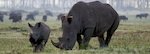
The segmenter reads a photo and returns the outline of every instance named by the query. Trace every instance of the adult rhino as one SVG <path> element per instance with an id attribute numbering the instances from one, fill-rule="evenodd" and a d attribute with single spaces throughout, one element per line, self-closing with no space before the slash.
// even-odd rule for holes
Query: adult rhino
<path id="1" fill-rule="evenodd" d="M 63 16 L 64 18 L 63 22 L 62 23 L 63 32 L 62 37 L 59 38 L 59 42 L 57 43 L 55 43 L 55 42 L 51 40 L 51 43 L 56 47 L 62 49 L 68 50 L 72 50 L 72 49 L 74 46 L 76 41 L 77 41 L 79 45 L 79 49 L 86 49 L 88 45 L 91 38 L 92 37 L 98 37 L 99 43 L 100 43 L 100 47 L 108 47 L 110 41 L 112 36 L 113 35 L 115 31 L 118 27 L 120 21 L 118 15 L 118 13 L 108 4 L 104 4 L 98 1 L 91 2 L 87 3 L 85 3 L 81 1 L 79 2 L 78 2 L 74 5 L 73 6 L 69 12 L 67 16 Z M 107 32 L 107 36 L 105 40 L 104 36 L 104 33 Z M 81 38 L 81 35 L 83 35 L 83 38 Z"/>
<path id="2" fill-rule="evenodd" d="M 125 15 L 121 15 L 120 17 L 119 15 L 120 20 L 127 21 L 128 19 Z"/>
<path id="3" fill-rule="evenodd" d="M 41 22 L 39 22 L 34 25 L 36 26 L 32 26 L 32 25 L 28 23 L 28 24 L 32 31 L 32 33 L 30 33 L 30 36 L 29 40 L 32 45 L 34 48 L 34 50 L 32 51 L 36 52 L 43 51 L 44 47 L 46 44 L 49 38 L 50 33 L 51 31 L 49 27 L 45 24 Z"/>
<path id="4" fill-rule="evenodd" d="M 13 21 L 11 22 L 20 22 L 22 19 L 22 13 L 21 12 L 13 11 L 9 14 L 9 19 Z"/>
<path id="5" fill-rule="evenodd" d="M 3 22 L 4 20 L 4 15 L 7 15 L 8 13 L 4 11 L 0 11 L 0 21 Z"/>
<path id="6" fill-rule="evenodd" d="M 4 20 L 3 21 L 4 16 L 3 13 L 2 15 L 0 11 L 0 21 L 3 22 Z"/>
<path id="7" fill-rule="evenodd" d="M 47 20 L 47 15 L 43 15 L 42 21 L 43 20 L 45 23 Z"/>
<path id="8" fill-rule="evenodd" d="M 150 15 L 147 13 L 140 13 L 142 14 L 138 14 L 137 13 L 136 18 L 142 19 L 142 17 L 146 18 Z"/>
<path id="9" fill-rule="evenodd" d="M 27 15 L 26 18 L 27 16 L 26 20 L 31 20 L 35 21 L 35 15 L 34 15 L 30 13 L 30 14 Z"/>
<path id="10" fill-rule="evenodd" d="M 45 10 L 45 14 L 48 16 L 49 16 L 53 17 L 53 13 L 51 11 L 47 10 Z"/>
<path id="11" fill-rule="evenodd" d="M 30 12 L 26 17 L 26 20 L 30 20 L 35 21 L 35 16 L 39 14 L 39 12 L 37 11 L 32 11 L 34 12 Z"/>

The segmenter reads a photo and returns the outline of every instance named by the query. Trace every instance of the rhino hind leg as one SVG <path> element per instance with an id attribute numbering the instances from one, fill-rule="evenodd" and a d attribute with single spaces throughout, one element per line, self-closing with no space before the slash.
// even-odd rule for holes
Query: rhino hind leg
<path id="1" fill-rule="evenodd" d="M 100 47 L 104 48 L 102 47 L 106 47 L 104 38 L 104 34 L 103 34 L 99 36 L 98 35 L 98 39 L 100 46 Z"/>
<path id="2" fill-rule="evenodd" d="M 108 29 L 107 34 L 107 36 L 105 42 L 106 47 L 108 47 L 110 41 L 112 36 L 117 28 L 118 28 L 119 22 L 117 21 L 115 21 L 112 26 Z"/>
<path id="3" fill-rule="evenodd" d="M 108 47 L 110 41 L 113 34 L 113 32 L 112 34 L 109 30 L 107 33 L 107 36 L 105 42 L 105 47 Z"/>

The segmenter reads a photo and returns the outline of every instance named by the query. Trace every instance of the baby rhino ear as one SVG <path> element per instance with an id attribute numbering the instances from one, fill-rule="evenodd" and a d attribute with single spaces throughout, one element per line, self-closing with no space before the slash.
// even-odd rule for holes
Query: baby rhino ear
<path id="1" fill-rule="evenodd" d="M 28 24 L 28 25 L 32 30 L 33 26 L 29 23 Z"/>

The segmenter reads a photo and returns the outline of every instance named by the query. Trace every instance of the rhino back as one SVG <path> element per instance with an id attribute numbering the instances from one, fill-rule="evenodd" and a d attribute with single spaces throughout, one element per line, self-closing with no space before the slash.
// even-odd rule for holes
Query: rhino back
<path id="1" fill-rule="evenodd" d="M 85 3 L 81 2 L 78 3 L 73 6 L 68 15 L 72 15 L 74 17 L 73 20 L 74 25 L 77 29 L 90 28 L 88 27 L 95 28 L 95 32 L 104 32 L 108 30 L 112 25 L 114 22 L 115 21 L 119 21 L 117 12 L 113 9 L 110 5 L 101 3 L 96 1 L 96 2 Z"/>
<path id="2" fill-rule="evenodd" d="M 40 35 L 39 40 L 40 38 L 43 39 L 48 39 L 51 31 L 50 29 L 46 24 L 42 23 L 41 24 L 41 25 L 39 29 L 40 33 Z"/>

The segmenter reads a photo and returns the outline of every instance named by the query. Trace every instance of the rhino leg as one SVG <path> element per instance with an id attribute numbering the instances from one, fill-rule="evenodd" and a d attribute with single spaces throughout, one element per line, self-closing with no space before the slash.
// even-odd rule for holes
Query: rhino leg
<path id="1" fill-rule="evenodd" d="M 39 52 L 39 45 L 35 45 L 34 50 L 33 48 L 33 52 Z"/>
<path id="2" fill-rule="evenodd" d="M 30 37 L 29 42 L 30 40 L 31 46 L 32 47 L 34 47 L 35 43 L 34 39 Z"/>
<path id="3" fill-rule="evenodd" d="M 113 34 L 118 27 L 119 22 L 117 21 L 115 21 L 113 25 L 109 28 L 107 32 L 107 36 L 105 42 L 106 47 L 108 47 L 110 41 Z"/>
<path id="4" fill-rule="evenodd" d="M 46 41 L 43 41 L 43 45 L 45 46 L 48 40 L 44 40 Z"/>
<path id="5" fill-rule="evenodd" d="M 43 41 L 35 45 L 33 52 L 40 52 L 44 50 L 44 46 L 45 42 Z"/>
<path id="6" fill-rule="evenodd" d="M 79 45 L 79 49 L 81 49 L 81 47 L 82 39 L 80 34 L 78 34 L 77 37 L 77 41 Z"/>
<path id="7" fill-rule="evenodd" d="M 40 45 L 40 51 L 44 51 L 44 47 L 47 41 L 42 41 L 42 43 Z"/>
<path id="8" fill-rule="evenodd" d="M 98 36 L 98 40 L 100 45 L 100 47 L 105 47 L 104 35 L 103 33 L 102 35 Z"/>
<path id="9" fill-rule="evenodd" d="M 107 31 L 107 36 L 105 42 L 105 47 L 108 47 L 110 41 L 112 36 L 112 33 L 108 32 Z"/>
<path id="10" fill-rule="evenodd" d="M 86 49 L 87 48 L 92 35 L 93 35 L 93 33 L 94 29 L 90 28 L 89 28 L 85 30 L 83 40 L 81 45 L 81 49 Z"/>

